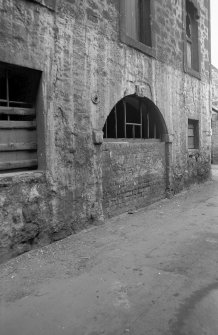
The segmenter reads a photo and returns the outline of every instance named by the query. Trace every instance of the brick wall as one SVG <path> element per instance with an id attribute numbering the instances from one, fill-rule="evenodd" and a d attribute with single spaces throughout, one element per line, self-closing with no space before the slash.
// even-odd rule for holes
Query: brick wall
<path id="1" fill-rule="evenodd" d="M 114 142 L 105 142 L 103 146 L 103 155 L 102 159 L 103 163 L 103 202 L 104 214 L 109 217 L 131 210 L 145 206 L 161 198 L 165 197 L 166 183 L 165 143 L 157 140 L 145 140 L 147 141 L 131 142 L 120 141 Z"/>

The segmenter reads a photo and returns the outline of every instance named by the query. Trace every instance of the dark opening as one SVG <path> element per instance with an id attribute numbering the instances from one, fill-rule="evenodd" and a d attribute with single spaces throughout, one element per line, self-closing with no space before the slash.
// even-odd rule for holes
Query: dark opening
<path id="1" fill-rule="evenodd" d="M 160 139 L 163 132 L 162 127 L 161 121 L 157 111 L 153 103 L 147 99 L 139 98 L 134 95 L 132 95 L 125 98 L 118 102 L 109 115 L 103 128 L 104 138 L 122 138 L 145 139 Z"/>

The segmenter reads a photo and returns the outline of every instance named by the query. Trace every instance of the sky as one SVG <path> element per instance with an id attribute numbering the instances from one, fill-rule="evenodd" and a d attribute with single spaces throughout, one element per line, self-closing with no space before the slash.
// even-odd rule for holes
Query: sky
<path id="1" fill-rule="evenodd" d="M 212 59 L 212 64 L 216 67 L 218 68 L 218 0 L 211 0 L 211 41 Z"/>

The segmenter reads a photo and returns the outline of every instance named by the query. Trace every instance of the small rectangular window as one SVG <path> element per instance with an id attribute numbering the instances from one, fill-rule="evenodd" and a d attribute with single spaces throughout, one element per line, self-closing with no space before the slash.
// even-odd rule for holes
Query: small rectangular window
<path id="1" fill-rule="evenodd" d="M 149 55 L 153 56 L 154 52 L 152 49 L 153 46 L 151 26 L 151 4 L 152 4 L 150 0 L 121 0 L 121 41 Z"/>
<path id="2" fill-rule="evenodd" d="M 198 136 L 199 130 L 199 124 L 198 120 L 194 120 L 190 119 L 188 121 L 188 149 L 198 149 L 199 147 L 199 134 Z"/>
<path id="3" fill-rule="evenodd" d="M 0 147 L 0 172 L 17 170 L 36 169 L 38 164 L 37 156 L 36 113 L 35 104 L 41 72 L 22 67 L 10 65 L 5 63 L 0 63 Z"/>

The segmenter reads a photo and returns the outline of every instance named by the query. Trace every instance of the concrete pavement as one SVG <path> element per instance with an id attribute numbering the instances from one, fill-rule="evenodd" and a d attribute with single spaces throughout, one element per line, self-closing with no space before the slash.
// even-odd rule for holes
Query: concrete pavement
<path id="1" fill-rule="evenodd" d="M 218 178 L 218 167 L 213 167 L 213 181 L 198 185 L 170 200 L 164 200 L 133 214 L 126 214 L 111 220 L 104 225 L 80 233 L 41 249 L 29 252 L 0 266 L 0 335 L 7 335 L 101 335 L 120 335 L 124 334 L 139 335 L 218 335 Z"/>

